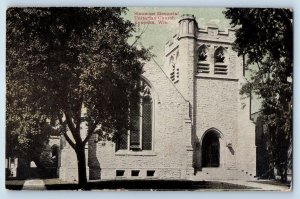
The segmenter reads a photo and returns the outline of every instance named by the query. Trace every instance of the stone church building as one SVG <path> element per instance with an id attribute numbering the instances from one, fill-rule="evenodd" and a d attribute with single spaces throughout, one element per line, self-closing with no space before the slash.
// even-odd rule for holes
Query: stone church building
<path id="1" fill-rule="evenodd" d="M 253 178 L 256 174 L 255 126 L 249 117 L 249 100 L 239 95 L 239 90 L 246 81 L 244 75 L 243 60 L 232 48 L 232 44 L 235 39 L 235 30 L 220 31 L 217 26 L 209 26 L 205 29 L 200 29 L 193 15 L 183 15 L 179 22 L 178 33 L 165 44 L 164 66 L 160 66 L 153 61 L 144 65 L 142 102 L 139 108 L 140 114 L 136 119 L 138 130 L 130 132 L 116 143 L 105 141 L 95 142 L 95 137 L 91 138 L 86 147 L 87 167 L 89 180 L 104 179 L 190 179 L 194 180 L 231 179 L 246 179 Z M 61 138 L 59 164 L 59 178 L 66 181 L 73 181 L 77 179 L 77 166 L 76 155 L 68 143 Z"/>

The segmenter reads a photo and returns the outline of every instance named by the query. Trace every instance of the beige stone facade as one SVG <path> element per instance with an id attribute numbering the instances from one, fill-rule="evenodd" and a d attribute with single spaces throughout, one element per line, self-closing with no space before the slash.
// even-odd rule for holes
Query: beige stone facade
<path id="1" fill-rule="evenodd" d="M 165 45 L 165 63 L 162 67 L 153 62 L 147 63 L 144 67 L 143 79 L 147 88 L 147 94 L 151 96 L 148 108 L 146 106 L 141 108 L 140 131 L 137 139 L 129 134 L 122 146 L 111 142 L 95 142 L 94 136 L 90 139 L 86 150 L 89 180 L 103 179 L 193 179 L 200 180 L 253 178 L 256 174 L 255 126 L 249 118 L 249 99 L 244 99 L 239 94 L 239 90 L 246 80 L 243 75 L 243 61 L 231 47 L 234 40 L 234 31 L 229 29 L 225 32 L 220 32 L 217 27 L 212 26 L 205 29 L 200 29 L 193 15 L 184 15 L 179 22 L 179 32 Z M 72 181 L 77 179 L 76 157 L 74 151 L 62 140 L 61 149 L 59 175 L 62 180 Z"/>

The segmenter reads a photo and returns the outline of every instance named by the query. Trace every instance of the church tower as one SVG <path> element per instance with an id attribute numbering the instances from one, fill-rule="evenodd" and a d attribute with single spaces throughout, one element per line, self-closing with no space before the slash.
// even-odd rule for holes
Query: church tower
<path id="1" fill-rule="evenodd" d="M 242 60 L 233 49 L 233 43 L 235 39 L 235 30 L 229 29 L 224 31 L 220 30 L 216 24 L 210 24 L 204 28 L 199 28 L 194 15 L 182 15 L 179 21 L 179 27 L 178 34 L 174 35 L 172 39 L 166 43 L 165 54 L 166 60 L 164 68 L 167 75 L 174 85 L 189 104 L 189 116 L 191 120 L 191 133 L 193 149 L 193 165 L 198 178 L 204 178 L 217 179 L 221 176 L 225 178 L 234 174 L 239 173 L 235 178 L 247 178 L 255 175 L 255 151 L 254 126 L 249 119 L 248 102 L 239 95 L 239 91 L 241 87 L 245 82 L 245 78 L 243 75 L 243 69 Z"/>

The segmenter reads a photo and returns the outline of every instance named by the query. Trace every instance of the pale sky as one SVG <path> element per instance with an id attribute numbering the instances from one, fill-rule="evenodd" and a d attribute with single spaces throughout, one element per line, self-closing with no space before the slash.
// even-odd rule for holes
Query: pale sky
<path id="1" fill-rule="evenodd" d="M 214 23 L 218 25 L 221 30 L 223 30 L 230 27 L 229 20 L 225 19 L 224 15 L 222 13 L 224 10 L 224 8 L 189 8 L 167 7 L 130 7 L 128 12 L 125 18 L 130 20 L 134 22 L 135 21 L 134 17 L 137 16 L 133 13 L 137 12 L 141 13 L 142 12 L 153 12 L 157 13 L 158 12 L 167 13 L 178 12 L 179 14 L 175 20 L 169 20 L 167 24 L 153 24 L 145 25 L 141 25 L 137 34 L 139 35 L 142 30 L 147 27 L 145 32 L 139 41 L 143 44 L 143 46 L 147 48 L 152 46 L 153 48 L 152 53 L 156 56 L 155 60 L 161 65 L 163 65 L 164 49 L 165 43 L 172 38 L 172 36 L 176 34 L 178 30 L 178 20 L 182 14 L 192 14 L 196 17 L 199 27 L 204 27 L 208 23 Z"/>
<path id="2" fill-rule="evenodd" d="M 139 41 L 144 47 L 148 48 L 152 46 L 151 52 L 155 55 L 155 59 L 159 65 L 163 66 L 164 62 L 164 49 L 166 42 L 170 40 L 173 35 L 177 34 L 178 28 L 178 20 L 182 14 L 193 14 L 196 18 L 199 28 L 204 28 L 208 24 L 214 24 L 218 26 L 220 30 L 225 30 L 231 28 L 229 20 L 225 18 L 224 14 L 222 12 L 226 9 L 222 8 L 196 8 L 162 7 L 130 7 L 127 14 L 123 17 L 134 22 L 135 20 L 135 16 L 141 16 L 134 13 L 155 13 L 159 12 L 166 13 L 173 13 L 171 12 L 179 13 L 175 20 L 169 20 L 167 24 L 158 24 L 140 25 L 137 30 L 136 35 L 140 35 L 141 32 L 146 28 L 146 29 Z M 257 96 L 253 96 L 252 105 L 252 113 L 259 111 L 260 101 Z M 249 78 L 251 74 L 247 73 L 246 77 Z M 131 42 L 135 41 L 135 37 L 133 37 Z M 141 15 L 146 17 L 150 15 L 148 15 Z"/>

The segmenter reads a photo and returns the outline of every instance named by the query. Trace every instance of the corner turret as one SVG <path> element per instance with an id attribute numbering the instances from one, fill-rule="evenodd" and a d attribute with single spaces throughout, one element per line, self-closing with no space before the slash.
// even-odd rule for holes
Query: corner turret
<path id="1" fill-rule="evenodd" d="M 194 16 L 194 15 L 189 14 L 185 14 L 183 15 L 182 15 L 180 20 L 179 21 L 179 28 L 178 39 L 180 39 L 184 37 L 188 37 L 197 38 L 198 26 L 197 22 Z"/>

